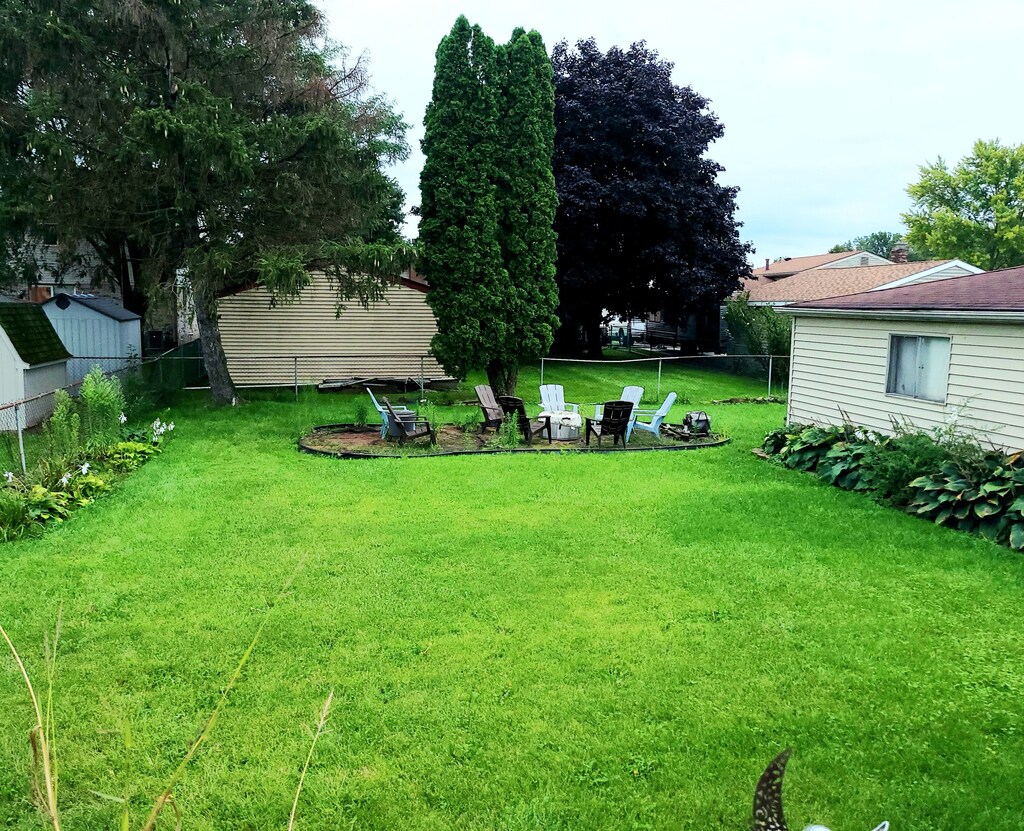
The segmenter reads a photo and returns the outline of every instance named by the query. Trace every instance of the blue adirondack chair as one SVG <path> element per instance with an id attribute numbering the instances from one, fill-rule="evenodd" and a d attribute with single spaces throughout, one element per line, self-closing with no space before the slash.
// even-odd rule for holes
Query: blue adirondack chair
<path id="1" fill-rule="evenodd" d="M 644 430 L 659 436 L 661 424 L 667 416 L 677 397 L 676 392 L 671 392 L 657 410 L 638 410 L 634 408 L 632 420 L 627 435 L 627 441 L 634 428 Z M 648 421 L 639 421 L 639 416 L 647 417 Z"/>
<path id="2" fill-rule="evenodd" d="M 391 426 L 390 417 L 386 410 L 380 405 L 368 386 L 366 390 L 370 397 L 374 407 L 380 416 L 382 422 L 381 429 L 381 439 L 386 439 L 389 435 L 394 436 L 400 435 L 398 429 Z M 409 419 L 415 419 L 415 412 L 403 406 L 392 405 L 392 407 L 399 418 L 403 418 L 403 413 L 409 414 Z"/>

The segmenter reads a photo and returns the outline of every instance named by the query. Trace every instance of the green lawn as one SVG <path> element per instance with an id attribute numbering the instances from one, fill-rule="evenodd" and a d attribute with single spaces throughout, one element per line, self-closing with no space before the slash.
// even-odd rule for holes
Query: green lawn
<path id="1" fill-rule="evenodd" d="M 189 830 L 284 828 L 316 713 L 331 688 L 336 692 L 330 732 L 320 741 L 303 793 L 297 827 L 304 829 L 747 829 L 754 784 L 765 764 L 785 745 L 795 747 L 785 796 L 793 828 L 818 820 L 840 831 L 892 821 L 894 830 L 1020 829 L 1024 775 L 1024 637 L 1021 622 L 1024 560 L 1007 550 L 939 528 L 753 458 L 748 449 L 784 418 L 781 405 L 705 405 L 712 398 L 763 394 L 759 382 L 674 369 L 662 383 L 690 398 L 672 417 L 699 404 L 735 442 L 720 449 L 668 454 L 530 455 L 342 461 L 297 454 L 294 440 L 309 425 L 352 418 L 354 396 L 261 397 L 244 407 L 212 413 L 194 396 L 174 409 L 175 436 L 164 453 L 103 499 L 45 537 L 0 548 L 0 619 L 41 678 L 42 637 L 63 604 L 63 631 L 55 698 L 66 831 L 116 828 L 118 807 L 92 793 L 130 794 L 137 826 L 211 709 L 262 618 L 271 620 L 211 738 L 175 793 Z M 13 663 L 0 659 L 0 828 L 43 828 L 29 800 L 27 735 L 30 713 Z M 615 397 L 631 370 L 559 368 L 570 401 Z M 521 377 L 523 396 L 535 401 L 536 371 Z M 271 612 L 267 608 L 298 568 L 293 588 Z"/>

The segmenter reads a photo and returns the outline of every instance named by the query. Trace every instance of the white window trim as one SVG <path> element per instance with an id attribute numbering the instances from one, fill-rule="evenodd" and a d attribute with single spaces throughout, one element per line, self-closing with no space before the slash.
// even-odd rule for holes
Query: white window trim
<path id="1" fill-rule="evenodd" d="M 885 396 L 903 400 L 919 402 L 944 407 L 948 402 L 949 372 L 950 361 L 952 354 L 952 336 L 940 334 L 889 332 L 885 377 L 884 382 Z M 936 338 L 943 339 L 949 342 L 949 348 L 946 369 L 946 376 L 942 399 L 939 400 L 917 396 L 905 395 L 889 391 L 892 368 L 894 338 Z"/>

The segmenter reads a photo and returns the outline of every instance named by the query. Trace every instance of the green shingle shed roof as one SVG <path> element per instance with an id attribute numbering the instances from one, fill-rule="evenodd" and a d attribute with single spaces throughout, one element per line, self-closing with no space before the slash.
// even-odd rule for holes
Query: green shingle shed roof
<path id="1" fill-rule="evenodd" d="M 32 303 L 0 303 L 0 325 L 8 336 L 20 358 L 31 366 L 66 359 L 71 357 L 41 307 Z"/>

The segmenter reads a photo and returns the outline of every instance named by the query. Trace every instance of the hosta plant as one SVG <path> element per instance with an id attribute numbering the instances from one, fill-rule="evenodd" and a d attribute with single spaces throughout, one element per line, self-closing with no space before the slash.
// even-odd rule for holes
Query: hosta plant
<path id="1" fill-rule="evenodd" d="M 960 530 L 979 533 L 991 540 L 1008 545 L 1017 550 L 1024 550 L 1024 453 L 1020 452 L 1009 455 L 993 452 L 986 455 L 982 464 L 967 469 L 951 461 L 943 465 L 939 473 L 914 479 L 909 485 L 916 490 L 908 511 L 932 520 L 936 523 Z"/>

